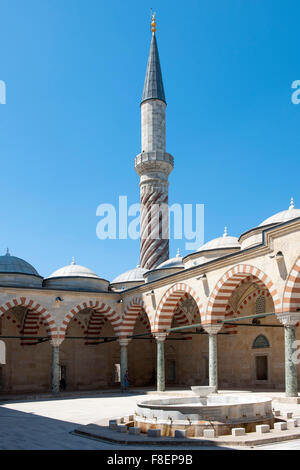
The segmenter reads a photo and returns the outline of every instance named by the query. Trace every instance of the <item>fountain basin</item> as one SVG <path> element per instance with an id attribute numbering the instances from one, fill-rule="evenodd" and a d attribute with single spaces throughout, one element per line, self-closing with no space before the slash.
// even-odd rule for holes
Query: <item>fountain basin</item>
<path id="1" fill-rule="evenodd" d="M 193 397 L 167 398 L 142 401 L 137 403 L 134 418 L 135 426 L 139 426 L 142 432 L 146 432 L 150 429 L 160 429 L 163 436 L 174 436 L 175 429 L 186 429 L 188 437 L 196 437 L 203 436 L 203 430 L 214 428 L 216 436 L 231 434 L 231 429 L 235 427 L 244 427 L 248 433 L 254 431 L 257 424 L 268 424 L 273 428 L 274 420 L 272 409 L 272 399 L 264 397 L 259 398 L 249 395 L 213 395 L 205 398 Z"/>
<path id="2" fill-rule="evenodd" d="M 199 397 L 206 397 L 211 394 L 214 393 L 216 393 L 216 386 L 191 386 L 191 391 L 192 389 L 193 393 Z"/>

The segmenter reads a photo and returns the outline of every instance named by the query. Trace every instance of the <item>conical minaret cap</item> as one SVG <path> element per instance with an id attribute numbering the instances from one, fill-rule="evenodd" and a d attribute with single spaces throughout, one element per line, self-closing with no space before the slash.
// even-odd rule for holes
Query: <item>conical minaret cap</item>
<path id="1" fill-rule="evenodd" d="M 162 101 L 166 103 L 163 83 L 158 50 L 156 38 L 155 34 L 153 34 L 152 37 L 147 67 L 146 74 L 141 104 L 142 103 L 147 100 L 152 99 L 157 99 Z"/>

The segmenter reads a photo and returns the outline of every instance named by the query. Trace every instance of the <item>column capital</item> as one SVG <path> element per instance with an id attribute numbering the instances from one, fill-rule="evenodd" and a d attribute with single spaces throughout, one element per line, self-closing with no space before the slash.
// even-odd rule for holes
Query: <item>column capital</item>
<path id="1" fill-rule="evenodd" d="M 277 319 L 281 322 L 284 326 L 289 327 L 295 326 L 299 321 L 300 323 L 300 312 L 286 312 L 282 313 L 276 314 Z"/>
<path id="2" fill-rule="evenodd" d="M 51 346 L 54 347 L 58 347 L 62 344 L 63 340 L 64 339 L 58 338 L 52 338 L 50 341 Z"/>
<path id="3" fill-rule="evenodd" d="M 128 345 L 131 340 L 132 339 L 125 338 L 122 338 L 118 339 L 118 341 L 121 347 L 123 347 L 128 346 Z"/>
<path id="4" fill-rule="evenodd" d="M 155 333 L 154 335 L 157 342 L 164 342 L 167 336 L 167 333 Z"/>
<path id="5" fill-rule="evenodd" d="M 203 325 L 203 327 L 205 330 L 209 335 L 214 334 L 218 334 L 221 329 L 222 329 L 223 325 L 224 324 L 205 324 L 207 325 Z"/>

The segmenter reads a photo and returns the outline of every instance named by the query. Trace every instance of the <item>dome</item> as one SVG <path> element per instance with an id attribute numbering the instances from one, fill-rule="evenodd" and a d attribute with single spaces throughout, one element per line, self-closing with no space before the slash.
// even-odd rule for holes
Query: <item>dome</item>
<path id="1" fill-rule="evenodd" d="M 286 222 L 295 218 L 296 218 L 300 217 L 300 209 L 295 209 L 293 198 L 291 198 L 291 202 L 289 208 L 289 209 L 279 212 L 268 218 L 262 222 L 259 226 L 259 227 L 266 226 L 272 224 L 277 224 Z"/>
<path id="2" fill-rule="evenodd" d="M 8 249 L 6 255 L 2 256 L 0 256 L 0 273 L 10 273 L 25 274 L 29 275 L 38 276 L 40 277 L 38 273 L 35 269 L 34 267 L 24 260 L 20 258 L 13 256 L 11 256 Z"/>
<path id="3" fill-rule="evenodd" d="M 48 279 L 60 277 L 76 277 L 99 278 L 99 276 L 87 268 L 76 264 L 74 259 L 73 257 L 72 263 L 69 265 L 59 269 L 53 273 L 48 277 Z"/>
<path id="4" fill-rule="evenodd" d="M 88 268 L 76 264 L 73 257 L 72 263 L 69 265 L 59 269 L 53 273 L 43 281 L 43 286 L 46 288 L 54 289 L 73 290 L 99 292 L 108 291 L 109 282 L 106 280 L 101 278 Z"/>
<path id="5" fill-rule="evenodd" d="M 156 269 L 163 269 L 176 268 L 180 268 L 184 269 L 182 258 L 178 248 L 178 251 L 176 257 L 170 258 L 171 259 L 165 261 L 155 268 Z"/>
<path id="6" fill-rule="evenodd" d="M 143 268 L 142 268 L 138 265 L 136 268 L 132 269 L 121 274 L 115 278 L 112 282 L 112 284 L 119 283 L 133 282 L 142 281 L 144 282 L 143 274 L 147 273 L 147 269 Z"/>
<path id="7" fill-rule="evenodd" d="M 180 254 L 179 249 L 178 250 L 176 257 L 171 258 L 165 261 L 156 267 L 148 271 L 144 276 L 144 278 L 147 283 L 178 272 L 184 269 L 183 259 Z"/>
<path id="8" fill-rule="evenodd" d="M 227 231 L 227 227 L 225 227 L 224 233 L 222 237 L 219 237 L 212 240 L 206 243 L 200 247 L 197 251 L 198 252 L 203 252 L 209 250 L 225 249 L 236 248 L 240 248 L 240 245 L 237 237 L 229 236 L 228 237 Z"/>

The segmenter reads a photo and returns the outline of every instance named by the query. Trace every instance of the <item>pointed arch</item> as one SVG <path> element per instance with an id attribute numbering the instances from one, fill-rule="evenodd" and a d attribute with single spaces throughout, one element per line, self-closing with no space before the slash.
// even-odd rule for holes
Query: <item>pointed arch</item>
<path id="1" fill-rule="evenodd" d="M 227 271 L 220 279 L 217 283 L 212 293 L 208 302 L 207 312 L 206 316 L 205 323 L 214 323 L 220 320 L 223 321 L 225 316 L 225 312 L 229 299 L 236 288 L 240 285 L 243 280 L 251 275 L 251 280 L 259 282 L 259 285 L 263 285 L 266 290 L 268 290 L 273 300 L 275 310 L 276 314 L 281 312 L 281 302 L 277 291 L 271 279 L 262 271 L 254 266 L 243 264 L 239 264 Z"/>
<path id="2" fill-rule="evenodd" d="M 145 318 L 145 324 L 147 331 L 151 332 L 151 314 L 148 308 L 140 297 L 134 297 L 126 306 L 124 312 L 121 331 L 121 336 L 132 336 L 134 331 L 135 323 L 140 315 L 142 319 L 143 312 L 146 316 L 148 321 L 147 322 Z"/>
<path id="3" fill-rule="evenodd" d="M 292 268 L 289 275 L 285 286 L 283 298 L 283 312 L 294 312 L 299 311 L 300 307 L 300 257 L 299 257 Z"/>
<path id="4" fill-rule="evenodd" d="M 120 335 L 121 319 L 118 313 L 109 305 L 105 303 L 98 301 L 88 301 L 77 305 L 69 312 L 65 316 L 60 328 L 59 333 L 59 338 L 64 339 L 66 332 L 68 326 L 70 322 L 74 317 L 77 314 L 81 311 L 86 309 L 90 309 L 97 313 L 103 314 L 111 324 L 113 328 L 115 335 L 118 336 Z"/>
<path id="5" fill-rule="evenodd" d="M 12 309 L 19 306 L 26 308 L 27 312 L 24 319 L 22 333 L 29 336 L 32 335 L 36 335 L 39 327 L 38 323 L 42 321 L 45 327 L 48 336 L 52 339 L 58 338 L 58 331 L 56 323 L 49 311 L 45 308 L 38 302 L 30 298 L 22 297 L 18 297 L 12 299 L 4 304 L 0 308 L 1 315 L 7 313 Z"/>
<path id="6" fill-rule="evenodd" d="M 204 317 L 202 304 L 199 297 L 193 289 L 187 285 L 183 283 L 177 283 L 168 289 L 162 298 L 158 306 L 153 326 L 153 330 L 156 332 L 163 331 L 171 327 L 172 319 L 177 307 L 181 300 L 188 297 L 192 297 L 196 303 L 199 311 L 200 316 L 199 321 L 201 321 Z"/>

